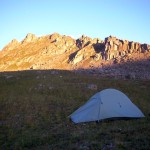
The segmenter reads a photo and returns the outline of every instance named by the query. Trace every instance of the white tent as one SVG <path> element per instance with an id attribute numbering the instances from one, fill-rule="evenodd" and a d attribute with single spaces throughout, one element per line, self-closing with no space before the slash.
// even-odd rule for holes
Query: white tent
<path id="1" fill-rule="evenodd" d="M 70 116 L 71 120 L 75 123 L 87 122 L 94 121 L 98 121 L 106 119 L 123 118 L 140 118 L 145 116 L 143 114 L 138 107 L 134 105 L 131 101 L 126 95 L 119 91 L 114 89 L 106 89 L 102 91 L 97 93 L 93 96 L 91 97 L 89 101 L 78 109 L 73 113 Z"/>

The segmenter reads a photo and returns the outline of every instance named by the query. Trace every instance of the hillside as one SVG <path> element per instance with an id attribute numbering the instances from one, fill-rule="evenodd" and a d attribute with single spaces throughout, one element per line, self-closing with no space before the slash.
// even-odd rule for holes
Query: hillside
<path id="1" fill-rule="evenodd" d="M 30 33 L 20 42 L 15 39 L 13 40 L 0 51 L 0 71 L 2 71 L 32 70 L 49 69 L 74 70 L 79 71 L 83 70 L 90 73 L 98 73 L 104 75 L 106 74 L 117 77 L 122 77 L 139 78 L 150 79 L 150 66 L 149 68 L 150 60 L 150 45 L 146 44 L 139 44 L 141 43 L 126 40 L 122 40 L 115 37 L 110 36 L 104 39 L 104 41 L 98 38 L 92 39 L 89 37 L 83 35 L 78 39 L 74 39 L 69 36 L 61 35 L 57 33 L 40 37 L 36 37 L 35 35 Z"/>
<path id="2" fill-rule="evenodd" d="M 150 82 L 139 80 L 127 80 L 117 79 L 95 76 L 87 74 L 82 75 L 67 71 L 49 70 L 40 71 L 30 70 L 31 71 L 8 72 L 0 73 L 0 149 L 3 150 L 45 150 L 100 150 L 149 150 L 150 148 L 150 91 Z M 75 124 L 69 120 L 68 116 L 78 108 L 89 100 L 89 98 L 97 92 L 110 87 L 117 89 L 123 92 L 131 99 L 134 104 L 138 106 L 145 116 L 145 118 L 128 120 L 104 121 L 99 123 L 93 122 L 89 123 Z"/>

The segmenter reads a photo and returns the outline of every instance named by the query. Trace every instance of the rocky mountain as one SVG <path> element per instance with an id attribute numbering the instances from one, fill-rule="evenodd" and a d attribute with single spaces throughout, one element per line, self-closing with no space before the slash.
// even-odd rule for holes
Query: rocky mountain
<path id="1" fill-rule="evenodd" d="M 26 70 L 37 69 L 35 70 L 44 69 L 60 69 L 82 71 L 86 71 L 91 73 L 95 72 L 101 74 L 106 74 L 114 76 L 126 76 L 132 78 L 137 75 L 140 77 L 145 76 L 142 78 L 150 79 L 150 66 L 149 68 L 150 60 L 150 45 L 146 44 L 139 44 L 141 43 L 115 38 L 117 37 L 110 36 L 104 39 L 104 41 L 98 38 L 93 39 L 84 35 L 82 35 L 79 39 L 75 39 L 69 36 L 61 35 L 57 33 L 40 37 L 37 37 L 33 34 L 29 33 L 20 43 L 15 39 L 13 40 L 0 51 L 0 71 L 9 71 Z M 140 72 L 143 72 L 143 74 L 139 75 Z M 132 70 L 132 66 L 134 66 Z"/>

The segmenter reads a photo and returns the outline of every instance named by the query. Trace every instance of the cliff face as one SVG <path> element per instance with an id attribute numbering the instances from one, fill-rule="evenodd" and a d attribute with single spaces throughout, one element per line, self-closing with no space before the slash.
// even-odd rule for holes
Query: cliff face
<path id="1" fill-rule="evenodd" d="M 111 37 L 105 38 L 105 45 L 104 54 L 104 58 L 108 60 L 119 57 L 122 57 L 129 54 L 136 53 L 143 53 L 147 51 L 147 53 L 150 49 L 150 45 L 146 44 L 141 44 L 137 42 L 130 42 L 126 40 L 122 40 L 118 39 L 115 37 L 109 36 Z"/>
<path id="2" fill-rule="evenodd" d="M 35 35 L 30 33 L 20 42 L 13 40 L 0 51 L 0 71 L 22 70 L 35 69 L 71 69 L 69 70 L 75 69 L 75 70 L 80 68 L 87 69 L 100 68 L 104 68 L 104 66 L 111 66 L 109 65 L 124 63 L 130 61 L 130 62 L 134 61 L 149 60 L 150 58 L 150 45 L 146 44 L 141 44 L 137 42 L 133 42 L 119 39 L 115 37 L 109 36 L 103 41 L 98 38 L 92 39 L 84 35 L 78 39 L 74 39 L 71 37 L 63 35 L 56 33 L 40 37 L 36 37 Z"/>

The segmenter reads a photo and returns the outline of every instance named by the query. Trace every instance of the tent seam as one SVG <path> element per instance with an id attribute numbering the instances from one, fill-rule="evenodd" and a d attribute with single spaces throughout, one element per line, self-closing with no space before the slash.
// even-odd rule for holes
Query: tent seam
<path id="1" fill-rule="evenodd" d="M 99 109 L 98 118 L 98 122 L 100 120 L 100 116 L 101 104 L 101 93 L 100 96 L 100 100 Z"/>

